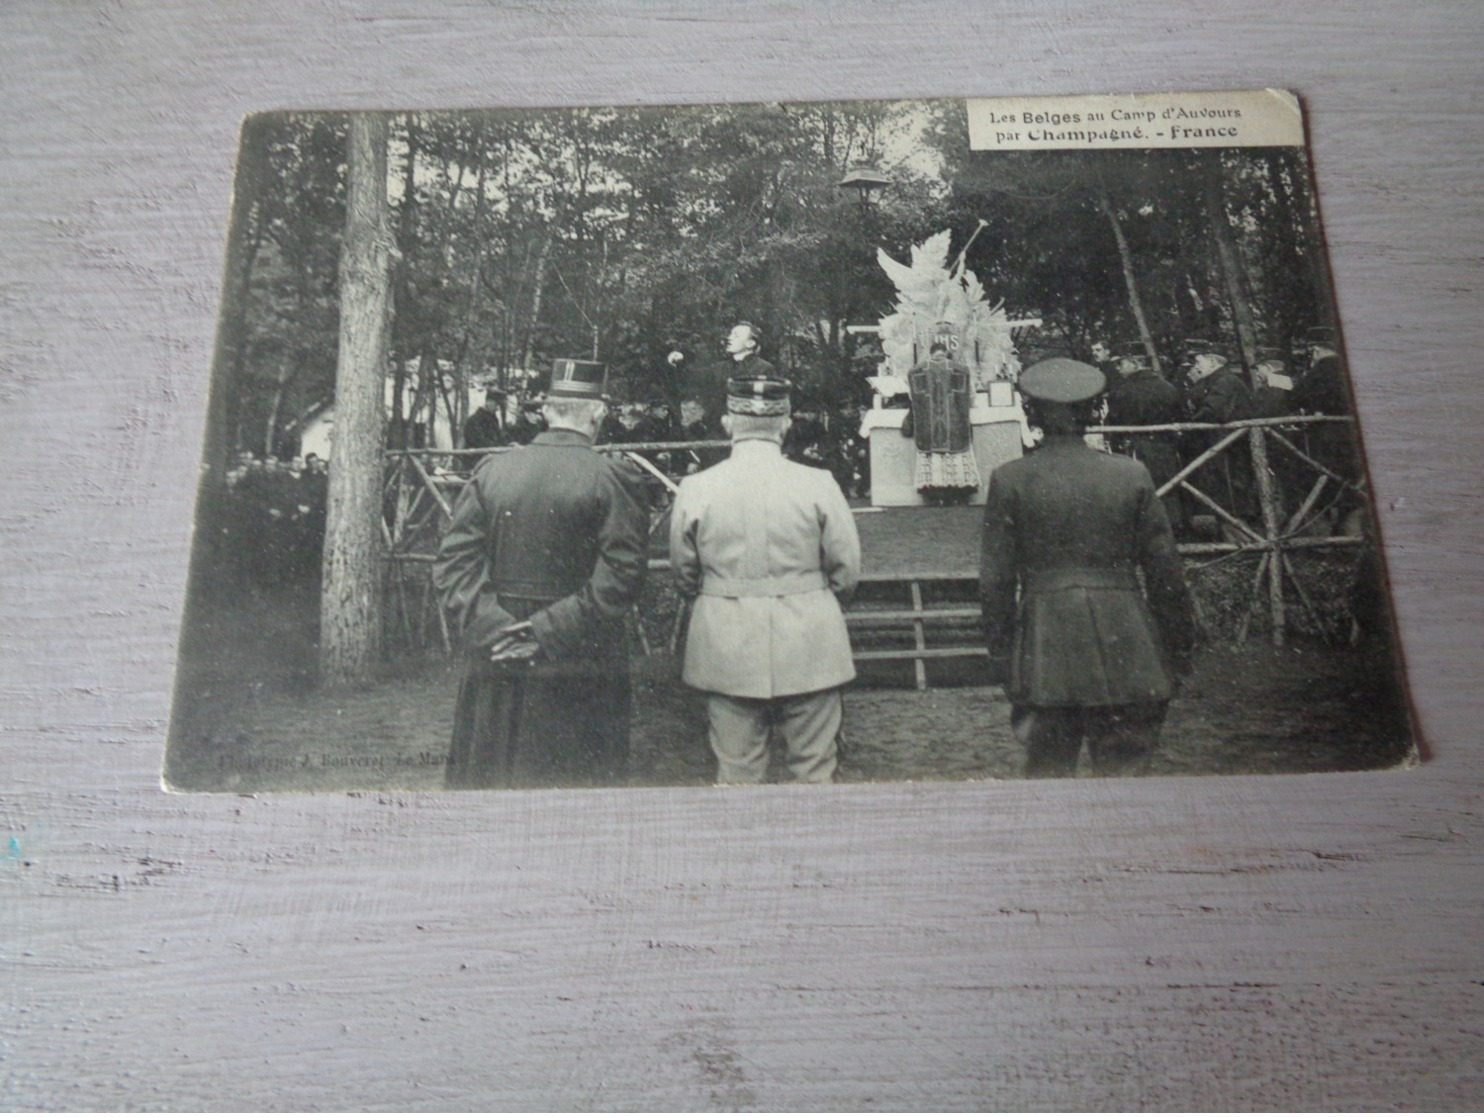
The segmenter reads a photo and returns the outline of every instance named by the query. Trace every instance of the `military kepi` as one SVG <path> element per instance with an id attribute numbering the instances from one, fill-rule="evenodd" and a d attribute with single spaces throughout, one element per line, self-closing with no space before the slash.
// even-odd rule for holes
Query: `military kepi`
<path id="1" fill-rule="evenodd" d="M 1019 377 L 1018 385 L 1022 393 L 1034 399 L 1069 404 L 1093 399 L 1106 389 L 1106 376 L 1094 366 L 1071 359 L 1058 357 L 1041 361 L 1024 370 Z"/>
<path id="2" fill-rule="evenodd" d="M 558 398 L 603 399 L 605 395 L 606 381 L 606 365 L 602 362 L 572 359 L 554 359 L 548 396 Z"/>
<path id="3" fill-rule="evenodd" d="M 790 381 L 773 378 L 730 378 L 727 384 L 727 409 L 731 414 L 762 416 L 788 416 L 791 410 L 790 403 Z"/>

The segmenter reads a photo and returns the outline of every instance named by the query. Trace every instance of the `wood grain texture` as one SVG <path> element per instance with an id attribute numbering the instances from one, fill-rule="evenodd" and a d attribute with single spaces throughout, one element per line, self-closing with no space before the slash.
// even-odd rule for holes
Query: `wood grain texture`
<path id="1" fill-rule="evenodd" d="M 1042 2 L 475 3 L 455 0 L 187 3 L 183 0 L 14 0 L 0 7 L 0 451 L 6 483 L 0 495 L 0 756 L 0 1106 L 23 1109 L 832 1108 L 1458 1108 L 1484 1105 L 1480 725 L 1484 443 L 1480 293 L 1484 6 L 1464 3 Z M 237 126 L 245 112 L 275 108 L 573 104 L 1256 87 L 1289 86 L 1305 96 L 1335 278 L 1419 718 L 1434 758 L 1413 772 L 1305 777 L 471 795 L 220 797 L 163 795 L 158 774 L 185 575 Z"/>

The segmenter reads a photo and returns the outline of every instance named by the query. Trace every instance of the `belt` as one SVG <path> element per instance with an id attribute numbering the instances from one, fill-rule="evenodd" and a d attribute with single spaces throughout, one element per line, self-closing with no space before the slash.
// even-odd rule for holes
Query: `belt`
<path id="1" fill-rule="evenodd" d="M 1066 568 L 1028 572 L 1025 578 L 1025 589 L 1028 593 L 1051 592 L 1073 588 L 1096 589 L 1138 590 L 1138 582 L 1133 571 L 1103 568 Z"/>
<path id="2" fill-rule="evenodd" d="M 734 598 L 792 596 L 829 588 L 824 574 L 820 571 L 809 572 L 753 579 L 704 578 L 700 591 L 701 595 Z"/>
<path id="3" fill-rule="evenodd" d="M 496 585 L 491 587 L 501 601 L 508 599 L 527 603 L 536 602 L 542 605 L 549 604 L 569 594 L 550 587 L 526 586 L 515 588 Z"/>

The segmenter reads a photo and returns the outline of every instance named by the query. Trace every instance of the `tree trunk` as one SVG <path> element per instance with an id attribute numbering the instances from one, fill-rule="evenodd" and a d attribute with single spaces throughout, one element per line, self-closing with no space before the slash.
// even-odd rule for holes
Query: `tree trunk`
<path id="1" fill-rule="evenodd" d="M 530 371 L 534 359 L 534 339 L 539 323 L 545 282 L 547 261 L 553 239 L 552 229 L 548 228 L 536 261 L 531 310 L 526 331 L 523 352 L 522 371 Z"/>
<path id="2" fill-rule="evenodd" d="M 462 428 L 468 417 L 468 391 L 475 378 L 470 374 L 485 349 L 475 341 L 479 320 L 479 297 L 489 242 L 483 235 L 476 235 L 476 250 L 467 274 L 468 296 L 465 303 L 458 354 L 455 367 L 455 411 L 450 415 L 451 429 L 451 445 L 462 448 Z M 481 162 L 478 174 L 473 222 L 477 234 L 482 227 L 487 205 L 487 167 Z"/>
<path id="3" fill-rule="evenodd" d="M 384 411 L 383 401 L 391 311 L 390 268 L 393 251 L 386 189 L 388 124 L 385 116 L 360 113 L 351 115 L 347 147 L 348 184 L 345 228 L 340 257 L 339 284 L 340 309 L 335 434 L 331 452 L 321 606 L 320 675 L 322 685 L 345 685 L 367 680 L 379 658 L 381 630 L 382 548 L 380 532 Z"/>
<path id="4" fill-rule="evenodd" d="M 1325 243 L 1321 229 L 1317 199 L 1314 197 L 1311 178 L 1301 169 L 1293 175 L 1295 203 L 1299 210 L 1304 234 L 1305 254 L 1310 270 L 1312 287 L 1316 294 L 1317 325 L 1337 327 L 1337 315 L 1334 300 L 1334 290 Z"/>
<path id="5" fill-rule="evenodd" d="M 591 316 L 584 312 L 584 316 L 590 328 L 591 340 L 591 360 L 598 361 L 600 354 L 600 326 L 605 308 L 603 303 L 604 287 L 609 267 L 609 246 L 606 231 L 599 231 L 600 254 L 600 264 L 589 277 L 588 287 L 590 292 L 589 305 L 592 311 Z"/>
<path id="6" fill-rule="evenodd" d="M 1257 358 L 1256 334 L 1252 309 L 1244 288 L 1243 277 L 1231 224 L 1226 211 L 1223 176 L 1219 152 L 1208 155 L 1206 170 L 1206 209 L 1244 365 L 1255 387 Z M 1276 539 L 1280 533 L 1280 514 L 1268 462 L 1266 443 L 1261 431 L 1249 431 L 1251 461 L 1258 493 L 1265 534 L 1269 539 Z M 1283 591 L 1281 550 L 1274 549 L 1268 569 L 1268 594 L 1272 628 L 1271 641 L 1276 648 L 1285 643 L 1286 613 Z"/>
<path id="7" fill-rule="evenodd" d="M 405 387 L 406 375 L 403 361 L 396 360 L 393 369 L 393 389 L 391 411 L 388 427 L 389 444 L 391 449 L 407 449 L 407 421 L 405 415 Z"/>
<path id="8" fill-rule="evenodd" d="M 457 405 L 456 407 L 457 392 L 450 393 L 444 379 L 441 369 L 435 369 L 436 392 L 430 410 L 426 444 L 429 448 L 436 446 L 437 404 L 441 401 L 451 429 L 462 426 Z M 455 372 L 456 384 L 461 383 L 457 364 L 455 364 Z"/>
<path id="9" fill-rule="evenodd" d="M 274 385 L 265 422 L 263 452 L 264 456 L 276 456 L 276 438 L 280 412 L 288 383 L 291 377 L 289 368 L 281 364 L 274 378 Z"/>
<path id="10" fill-rule="evenodd" d="M 499 362 L 499 385 L 502 390 L 510 389 L 510 372 L 515 360 L 516 327 L 514 310 L 518 288 L 513 261 L 514 236 L 512 223 L 502 230 L 503 280 L 504 296 L 500 310 L 501 336 Z M 513 196 L 511 172 L 512 142 L 507 131 L 503 144 L 503 197 L 508 200 Z"/>
<path id="11" fill-rule="evenodd" d="M 1271 630 L 1270 639 L 1273 647 L 1282 648 L 1286 641 L 1286 607 L 1283 584 L 1283 549 L 1278 541 L 1281 535 L 1282 513 L 1280 497 L 1270 468 L 1265 434 L 1260 428 L 1252 428 L 1248 433 L 1253 470 L 1258 493 L 1265 537 L 1273 541 L 1274 549 L 1269 553 L 1268 590 Z"/>
<path id="12" fill-rule="evenodd" d="M 1105 190 L 1100 183 L 1097 192 L 1097 206 L 1110 224 L 1116 243 L 1131 311 L 1136 323 L 1142 345 L 1151 363 L 1151 367 L 1157 375 L 1162 375 L 1162 369 L 1140 296 L 1130 250 L 1120 222 Z"/>
<path id="13" fill-rule="evenodd" d="M 420 354 L 417 375 L 417 385 L 413 405 L 410 411 L 410 421 L 414 429 L 410 433 L 410 443 L 420 447 L 431 446 L 431 433 L 435 424 L 438 399 L 437 381 L 440 375 L 437 354 L 432 348 L 427 348 Z M 422 433 L 418 434 L 415 428 L 418 422 L 422 422 Z"/>
<path id="14" fill-rule="evenodd" d="M 402 197 L 397 230 L 398 246 L 402 258 L 396 270 L 395 299 L 398 305 L 410 305 L 411 298 L 410 283 L 411 264 L 417 233 L 417 168 L 419 153 L 419 127 L 416 114 L 408 114 L 405 118 L 407 152 L 402 184 Z M 406 412 L 406 361 L 416 345 L 408 338 L 393 356 L 393 386 L 391 415 L 389 425 L 389 441 L 392 448 L 405 449 L 408 445 L 408 420 Z"/>
<path id="15" fill-rule="evenodd" d="M 1231 311 L 1243 363 L 1250 376 L 1254 375 L 1257 359 L 1256 333 L 1251 305 L 1245 292 L 1230 220 L 1226 211 L 1223 176 L 1219 153 L 1209 153 L 1206 165 L 1206 206 L 1208 218 Z"/>

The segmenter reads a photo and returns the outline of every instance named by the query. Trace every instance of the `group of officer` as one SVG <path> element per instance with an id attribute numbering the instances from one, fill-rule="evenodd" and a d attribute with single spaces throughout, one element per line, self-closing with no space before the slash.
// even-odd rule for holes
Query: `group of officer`
<path id="1" fill-rule="evenodd" d="M 649 519 L 644 476 L 632 463 L 593 448 L 607 414 L 604 367 L 596 362 L 558 360 L 541 410 L 546 427 L 528 446 L 494 451 L 481 460 L 455 506 L 433 570 L 434 583 L 467 653 L 446 777 L 449 787 L 607 785 L 625 779 L 632 698 L 628 674 L 627 624 L 644 586 Z M 775 726 L 788 747 L 790 771 L 801 782 L 829 782 L 835 774 L 843 717 L 840 689 L 855 673 L 839 601 L 854 589 L 860 568 L 860 547 L 852 513 L 831 473 L 786 460 L 781 451 L 791 412 L 789 387 L 769 364 L 739 361 L 722 385 L 723 429 L 732 443 L 731 456 L 683 480 L 671 512 L 670 554 L 673 578 L 690 611 L 681 677 L 706 695 L 710 739 L 721 783 L 757 783 L 766 776 L 768 735 Z"/>
<path id="2" fill-rule="evenodd" d="M 1260 350 L 1250 376 L 1216 343 L 1197 339 L 1187 340 L 1178 383 L 1155 373 L 1146 355 L 1130 346 L 1118 357 L 1102 342 L 1092 345 L 1092 359 L 1109 381 L 1101 423 L 1115 427 L 1148 427 L 1183 423 L 1225 424 L 1237 421 L 1299 414 L 1340 416 L 1350 412 L 1345 374 L 1333 328 L 1316 326 L 1307 333 L 1304 355 L 1292 362 L 1278 348 Z M 1206 430 L 1184 433 L 1142 431 L 1109 434 L 1109 448 L 1145 463 L 1157 485 L 1162 485 L 1222 437 L 1223 432 Z M 1252 516 L 1257 508 L 1246 444 L 1238 444 L 1204 468 L 1203 476 L 1225 507 L 1241 516 Z M 1322 426 L 1299 436 L 1314 458 L 1343 476 L 1353 472 L 1353 441 L 1344 427 Z M 1163 501 L 1176 533 L 1184 535 L 1199 508 L 1184 506 L 1178 493 L 1167 494 Z"/>
<path id="3" fill-rule="evenodd" d="M 260 459 L 249 451 L 241 451 L 225 476 L 226 486 L 218 495 L 212 517 L 223 556 L 237 565 L 240 582 L 251 588 L 301 584 L 318 579 L 325 527 L 328 474 L 326 463 L 314 453 L 282 461 L 272 455 Z"/>
<path id="4" fill-rule="evenodd" d="M 598 444 L 634 444 L 717 441 L 729 438 L 722 423 L 727 412 L 725 385 L 729 378 L 761 379 L 778 376 L 775 366 L 758 355 L 760 330 L 744 320 L 733 327 L 725 340 L 726 360 L 724 368 L 690 362 L 680 350 L 672 350 L 666 359 L 678 405 L 663 398 L 609 405 L 597 437 Z M 862 492 L 869 481 L 869 454 L 853 435 L 859 419 L 854 407 L 836 416 L 824 403 L 795 391 L 791 396 L 792 413 L 782 452 L 791 460 L 828 469 L 847 493 Z M 530 443 L 543 428 L 541 395 L 537 394 L 513 404 L 509 391 L 493 385 L 486 388 L 483 403 L 464 422 L 461 445 L 466 449 L 490 449 Z M 717 463 L 725 453 L 704 449 L 656 451 L 650 458 L 667 473 L 684 474 Z"/>
<path id="5" fill-rule="evenodd" d="M 726 411 L 725 381 L 729 375 L 760 379 L 776 376 L 776 368 L 757 354 L 759 331 L 751 323 L 741 322 L 729 332 L 725 344 L 729 359 L 735 365 L 719 377 L 709 367 L 698 374 L 686 366 L 685 355 L 677 349 L 668 354 L 667 364 L 678 383 L 679 407 L 674 410 L 664 399 L 615 405 L 605 399 L 605 412 L 596 435 L 600 443 L 632 443 L 711 440 L 725 437 L 720 418 Z M 470 415 L 463 428 L 463 447 L 470 449 L 485 449 L 528 444 L 541 430 L 544 401 L 538 394 L 521 402 L 515 422 L 506 421 L 511 397 L 502 387 L 488 386 L 482 406 Z"/>
<path id="6" fill-rule="evenodd" d="M 632 464 L 593 449 L 607 412 L 603 365 L 557 360 L 543 409 L 546 429 L 526 447 L 493 452 L 482 460 L 456 504 L 433 571 L 435 584 L 467 654 L 446 778 L 450 787 L 609 785 L 625 779 L 631 702 L 625 629 L 645 583 L 648 515 L 643 478 Z M 1005 686 L 1030 775 L 1072 775 L 1083 741 L 1098 774 L 1134 774 L 1147 768 L 1168 703 L 1195 647 L 1192 609 L 1171 530 L 1148 470 L 1136 460 L 1092 451 L 1083 438 L 1107 379 L 1092 365 L 1057 357 L 1026 369 L 1019 384 L 1046 438 L 1039 449 L 992 474 L 985 511 L 980 585 L 991 681 Z M 735 364 L 721 387 L 730 456 L 682 480 L 671 515 L 669 550 L 672 578 L 690 608 L 681 679 L 704 695 L 718 784 L 756 784 L 767 777 L 769 733 L 779 733 L 794 781 L 830 782 L 837 771 L 843 724 L 842 688 L 856 675 L 842 609 L 860 575 L 860 542 L 846 499 L 830 472 L 789 461 L 781 451 L 790 423 L 790 385 L 756 355 L 756 330 L 728 336 Z"/>

